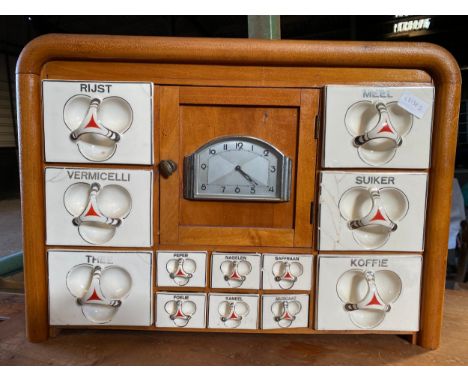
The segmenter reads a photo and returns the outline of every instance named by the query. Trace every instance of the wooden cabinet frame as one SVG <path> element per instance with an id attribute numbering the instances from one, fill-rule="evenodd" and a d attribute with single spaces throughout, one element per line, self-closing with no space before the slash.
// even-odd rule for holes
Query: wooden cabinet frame
<path id="1" fill-rule="evenodd" d="M 423 43 L 270 41 L 251 40 L 63 35 L 45 35 L 28 44 L 21 54 L 17 68 L 18 115 L 20 131 L 21 177 L 27 329 L 27 336 L 32 341 L 44 341 L 54 329 L 48 325 L 48 303 L 45 234 L 43 137 L 41 115 L 41 80 L 45 78 L 112 81 L 149 81 L 162 86 L 219 86 L 269 88 L 321 89 L 325 84 L 354 84 L 376 86 L 434 84 L 436 91 L 434 110 L 433 131 L 425 242 L 420 328 L 419 333 L 408 333 L 422 347 L 433 349 L 439 347 L 445 284 L 445 275 L 452 182 L 455 156 L 461 80 L 457 63 L 447 51 L 435 45 Z M 322 333 L 311 328 L 284 333 Z M 313 247 L 296 252 L 309 253 Z M 291 248 L 279 248 L 274 249 L 290 252 Z M 164 248 L 156 243 L 151 249 Z M 308 92 L 301 93 L 301 102 Z M 155 222 L 159 213 L 155 207 Z M 144 330 L 157 330 L 154 326 Z M 260 248 L 244 247 L 248 250 Z"/>

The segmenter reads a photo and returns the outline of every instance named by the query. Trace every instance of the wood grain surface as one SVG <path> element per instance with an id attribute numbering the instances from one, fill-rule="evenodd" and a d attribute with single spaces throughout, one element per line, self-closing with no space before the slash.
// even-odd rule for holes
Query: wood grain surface
<path id="1" fill-rule="evenodd" d="M 10 316 L 9 320 L 0 322 L 0 365 L 468 365 L 468 291 L 450 291 L 446 292 L 445 309 L 440 349 L 430 352 L 420 347 L 412 345 L 401 337 L 375 334 L 362 335 L 354 334 L 345 336 L 334 334 L 306 336 L 302 335 L 274 335 L 262 336 L 250 334 L 160 332 L 148 332 L 97 330 L 62 330 L 59 336 L 42 343 L 29 343 L 25 337 L 24 304 L 23 295 L 0 294 L 0 316 Z"/>

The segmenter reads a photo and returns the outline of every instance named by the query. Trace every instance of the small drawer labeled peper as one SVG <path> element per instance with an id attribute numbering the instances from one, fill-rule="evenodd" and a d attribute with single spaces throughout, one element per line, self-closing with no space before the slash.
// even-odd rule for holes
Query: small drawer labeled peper
<path id="1" fill-rule="evenodd" d="M 375 256 L 347 255 L 319 255 L 318 262 L 317 306 L 316 313 L 316 329 L 323 330 L 374 330 L 419 331 L 420 292 L 422 261 L 422 255 L 404 255 L 392 254 Z"/>
<path id="2" fill-rule="evenodd" d="M 202 251 L 157 251 L 157 286 L 180 287 L 204 287 L 206 284 L 206 259 L 207 253 Z"/>
<path id="3" fill-rule="evenodd" d="M 261 254 L 233 253 L 221 253 L 213 252 L 212 256 L 211 271 L 211 287 L 216 288 L 256 289 L 260 289 L 261 258 Z"/>
<path id="4" fill-rule="evenodd" d="M 95 162 L 141 164 L 152 164 L 153 160 L 153 87 L 151 83 L 67 81 L 43 80 L 42 85 L 44 133 L 45 147 L 45 158 L 47 162 Z"/>
<path id="5" fill-rule="evenodd" d="M 138 170 L 131 170 L 75 168 L 47 168 L 45 172 L 46 204 L 46 243 L 50 245 L 111 246 L 136 247 L 149 247 L 152 243 L 152 171 Z"/>
<path id="6" fill-rule="evenodd" d="M 312 283 L 312 265 L 313 257 L 312 255 L 290 254 L 263 254 L 263 289 L 270 290 L 310 290 Z"/>
<path id="7" fill-rule="evenodd" d="M 299 328 L 304 328 L 308 327 L 309 309 L 309 296 L 304 294 L 293 295 L 262 295 L 262 329 L 276 329 Z"/>
<path id="8" fill-rule="evenodd" d="M 375 167 L 425 169 L 429 167 L 434 95 L 434 87 L 430 86 L 408 87 L 368 87 L 334 85 L 326 87 L 325 96 L 325 119 L 323 161 L 325 168 L 337 168 Z"/>
<path id="9" fill-rule="evenodd" d="M 258 329 L 258 309 L 259 295 L 235 295 L 213 294 L 209 294 L 209 319 L 208 328 L 228 329 Z"/>
<path id="10" fill-rule="evenodd" d="M 160 292 L 156 295 L 156 327 L 177 328 L 206 328 L 206 294 L 200 293 L 191 293 L 175 294 Z"/>
<path id="11" fill-rule="evenodd" d="M 427 186 L 427 173 L 404 173 L 400 172 L 384 173 L 323 171 L 321 177 L 319 208 L 319 250 L 368 250 L 391 251 L 411 251 L 418 252 L 423 251 Z"/>
<path id="12" fill-rule="evenodd" d="M 48 255 L 49 311 L 50 325 L 117 325 L 148 326 L 152 324 L 153 305 L 152 300 L 152 252 L 110 252 L 49 250 Z"/>

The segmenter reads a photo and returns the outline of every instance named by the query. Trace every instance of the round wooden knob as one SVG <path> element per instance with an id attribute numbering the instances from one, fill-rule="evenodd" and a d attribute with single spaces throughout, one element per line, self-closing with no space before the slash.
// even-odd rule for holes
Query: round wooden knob
<path id="1" fill-rule="evenodd" d="M 177 165 L 174 161 L 170 160 L 162 160 L 159 164 L 159 170 L 162 175 L 166 178 L 167 178 L 173 174 L 177 169 Z"/>

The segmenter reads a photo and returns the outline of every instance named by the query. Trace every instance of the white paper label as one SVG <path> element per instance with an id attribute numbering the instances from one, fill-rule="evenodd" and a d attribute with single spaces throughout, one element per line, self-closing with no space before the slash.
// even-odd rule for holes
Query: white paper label
<path id="1" fill-rule="evenodd" d="M 415 116 L 419 119 L 423 117 L 427 110 L 429 106 L 429 104 L 414 95 L 410 93 L 404 93 L 398 101 L 398 105 L 407 111 Z"/>

